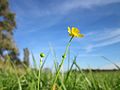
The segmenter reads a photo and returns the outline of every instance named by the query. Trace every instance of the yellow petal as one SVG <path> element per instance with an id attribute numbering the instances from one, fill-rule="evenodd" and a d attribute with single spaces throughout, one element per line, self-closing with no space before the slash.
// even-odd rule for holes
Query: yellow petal
<path id="1" fill-rule="evenodd" d="M 76 37 L 81 37 L 81 38 L 85 36 L 79 32 L 81 31 L 77 28 L 76 27 L 72 27 L 72 28 L 71 30 L 69 26 L 68 28 L 69 36 Z"/>
<path id="2" fill-rule="evenodd" d="M 71 33 L 72 32 L 76 31 L 75 30 L 75 27 L 72 27 Z"/>
<path id="3" fill-rule="evenodd" d="M 84 37 L 84 35 L 82 34 L 78 34 L 78 37 Z"/>
<path id="4" fill-rule="evenodd" d="M 75 31 L 74 33 L 75 29 L 76 28 L 72 27 L 71 34 L 72 34 L 74 35 Z"/>
<path id="5" fill-rule="evenodd" d="M 68 32 L 71 33 L 70 27 L 68 27 Z"/>
<path id="6" fill-rule="evenodd" d="M 79 33 L 80 31 L 79 32 L 78 28 L 76 28 L 74 29 L 76 33 Z"/>
<path id="7" fill-rule="evenodd" d="M 70 31 L 74 34 L 78 34 L 79 32 L 78 28 L 72 27 L 72 31 Z"/>

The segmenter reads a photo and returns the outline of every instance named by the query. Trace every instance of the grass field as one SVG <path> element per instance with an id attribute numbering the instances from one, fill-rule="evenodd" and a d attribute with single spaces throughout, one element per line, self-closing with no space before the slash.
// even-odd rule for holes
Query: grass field
<path id="1" fill-rule="evenodd" d="M 90 70 L 84 71 L 86 70 L 81 70 L 75 61 L 74 61 L 70 68 L 67 72 L 61 73 L 59 75 L 56 81 L 57 82 L 54 82 L 55 76 L 56 78 L 56 73 L 51 72 L 51 70 L 47 68 L 41 68 L 40 66 L 40 69 L 33 69 L 25 66 L 21 68 L 17 66 L 12 63 L 2 64 L 0 64 L 6 67 L 1 68 L 0 71 L 0 90 L 120 90 L 120 72 L 119 70 L 113 71 L 94 71 Z M 76 69 L 74 71 L 72 68 L 74 64 L 76 67 Z"/>

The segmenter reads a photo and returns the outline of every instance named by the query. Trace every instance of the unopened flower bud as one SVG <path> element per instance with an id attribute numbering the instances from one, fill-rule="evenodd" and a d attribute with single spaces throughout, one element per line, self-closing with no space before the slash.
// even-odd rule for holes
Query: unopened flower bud
<path id="1" fill-rule="evenodd" d="M 65 53 L 63 56 L 62 54 L 62 58 L 66 58 L 66 57 Z"/>
<path id="2" fill-rule="evenodd" d="M 46 56 L 45 55 L 44 53 L 40 53 L 40 57 L 42 58 Z"/>

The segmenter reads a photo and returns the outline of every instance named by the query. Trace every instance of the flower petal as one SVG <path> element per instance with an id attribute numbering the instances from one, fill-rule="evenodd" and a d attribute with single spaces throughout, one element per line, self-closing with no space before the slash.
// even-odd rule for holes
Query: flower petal
<path id="1" fill-rule="evenodd" d="M 78 37 L 84 37 L 84 35 L 82 34 L 78 34 Z"/>
<path id="2" fill-rule="evenodd" d="M 69 26 L 68 29 L 68 31 L 71 35 L 71 31 Z"/>
<path id="3" fill-rule="evenodd" d="M 69 26 L 68 28 L 69 36 L 76 37 L 80 37 L 81 38 L 85 36 L 79 32 L 81 31 L 77 28 L 75 26 L 74 28 L 73 26 L 71 30 Z"/>

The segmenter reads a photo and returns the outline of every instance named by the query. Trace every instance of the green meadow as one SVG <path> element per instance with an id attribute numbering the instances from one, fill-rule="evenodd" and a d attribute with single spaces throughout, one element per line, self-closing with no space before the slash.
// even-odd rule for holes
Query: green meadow
<path id="1" fill-rule="evenodd" d="M 102 70 L 84 69 L 84 70 L 79 67 L 76 62 L 76 56 L 73 60 L 73 62 L 69 68 L 69 70 L 65 72 L 60 72 L 58 76 L 57 77 L 56 82 L 55 79 L 59 69 L 59 66 L 56 66 L 56 64 L 54 64 L 54 67 L 56 71 L 52 72 L 49 68 L 44 68 L 45 62 L 38 68 L 36 66 L 33 68 L 28 67 L 24 64 L 17 65 L 12 62 L 8 59 L 7 62 L 1 62 L 0 65 L 1 66 L 0 69 L 0 90 L 120 90 L 120 71 L 116 69 L 117 70 Z M 34 63 L 36 62 L 33 56 L 33 59 Z M 73 66 L 77 68 L 73 70 Z"/>

